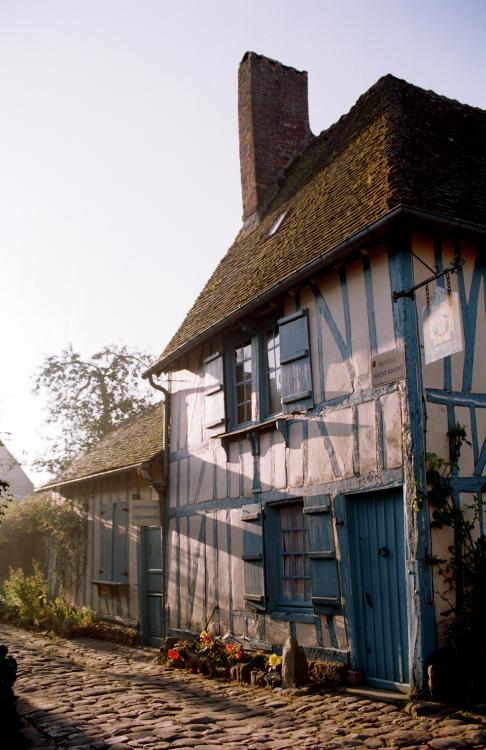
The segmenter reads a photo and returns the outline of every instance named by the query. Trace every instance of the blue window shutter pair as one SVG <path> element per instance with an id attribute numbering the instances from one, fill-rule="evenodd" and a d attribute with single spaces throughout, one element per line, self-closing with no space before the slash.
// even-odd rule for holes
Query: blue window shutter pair
<path id="1" fill-rule="evenodd" d="M 243 536 L 244 585 L 244 597 L 246 606 L 250 609 L 261 611 L 266 610 L 264 555 L 263 530 L 263 520 L 261 507 L 258 503 L 244 507 L 242 521 L 244 525 Z"/>
<path id="2" fill-rule="evenodd" d="M 203 363 L 204 373 L 204 392 L 205 396 L 204 405 L 204 427 L 208 429 L 225 424 L 226 421 L 225 408 L 223 362 L 223 355 L 219 353 L 215 353 L 206 358 Z"/>
<path id="3" fill-rule="evenodd" d="M 338 569 L 335 548 L 330 500 L 328 495 L 304 497 L 304 522 L 307 535 L 307 543 L 308 557 L 311 563 L 311 583 L 312 595 L 311 600 L 315 610 L 323 612 L 335 612 L 341 603 Z"/>
<path id="4" fill-rule="evenodd" d="M 280 319 L 278 323 L 280 335 L 280 359 L 282 382 L 282 400 L 284 413 L 292 413 L 312 408 L 314 404 L 313 395 L 307 309 L 303 308 L 290 315 Z"/>
<path id="5" fill-rule="evenodd" d="M 99 579 L 107 581 L 128 582 L 128 534 L 129 514 L 126 502 L 102 502 L 100 518 L 100 556 Z"/>

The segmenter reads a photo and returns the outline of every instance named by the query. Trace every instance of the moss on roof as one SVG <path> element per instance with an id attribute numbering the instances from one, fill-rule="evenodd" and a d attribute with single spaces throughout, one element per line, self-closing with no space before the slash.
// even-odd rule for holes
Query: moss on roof
<path id="1" fill-rule="evenodd" d="M 194 338 L 209 335 L 214 327 L 274 287 L 300 269 L 401 205 L 432 212 L 445 218 L 458 219 L 486 226 L 486 112 L 421 89 L 391 75 L 382 78 L 358 100 L 349 113 L 311 142 L 285 173 L 276 196 L 261 221 L 250 231 L 241 231 L 207 283 L 180 327 L 159 358 L 157 365 L 163 370 Z M 268 231 L 284 209 L 289 211 L 279 230 L 269 238 Z"/>
<path id="2" fill-rule="evenodd" d="M 164 405 L 162 401 L 139 416 L 126 421 L 106 435 L 88 451 L 74 460 L 66 470 L 53 481 L 48 483 L 47 487 L 59 485 L 91 476 L 97 474 L 141 464 L 148 461 L 161 452 L 164 447 Z"/>

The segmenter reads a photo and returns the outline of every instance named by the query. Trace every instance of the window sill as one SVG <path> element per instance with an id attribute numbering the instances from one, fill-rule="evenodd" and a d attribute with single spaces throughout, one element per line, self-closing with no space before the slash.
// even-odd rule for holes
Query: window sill
<path id="1" fill-rule="evenodd" d="M 106 588 L 115 589 L 117 588 L 120 589 L 128 590 L 129 585 L 128 582 L 122 582 L 110 580 L 92 580 L 91 583 L 97 586 L 99 592 L 101 588 L 106 587 Z"/>
<path id="2" fill-rule="evenodd" d="M 265 431 L 271 429 L 275 429 L 281 433 L 284 439 L 286 447 L 288 444 L 288 438 L 289 418 L 281 414 L 275 416 L 260 422 L 251 423 L 226 432 L 215 434 L 210 439 L 220 438 L 222 446 L 225 450 L 228 459 L 230 441 L 236 440 L 242 437 L 249 439 L 252 449 L 252 455 L 260 455 L 260 434 Z"/>
<path id="3" fill-rule="evenodd" d="M 270 616 L 273 620 L 291 622 L 312 623 L 316 622 L 317 614 L 312 607 L 303 607 L 299 608 L 290 607 L 286 609 L 280 608 L 274 611 L 270 612 Z"/>

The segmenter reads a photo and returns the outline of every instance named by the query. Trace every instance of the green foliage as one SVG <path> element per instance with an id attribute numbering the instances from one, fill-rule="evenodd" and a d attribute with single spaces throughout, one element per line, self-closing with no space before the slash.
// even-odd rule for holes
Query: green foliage
<path id="1" fill-rule="evenodd" d="M 35 559 L 44 569 L 47 562 L 47 551 L 49 547 L 56 552 L 55 558 L 57 571 L 61 580 L 66 569 L 76 570 L 83 560 L 86 521 L 82 506 L 71 501 L 56 502 L 49 493 L 24 499 L 22 502 L 11 504 L 6 511 L 0 530 L 0 577 L 5 577 L 9 567 L 20 567 L 27 572 L 33 571 L 32 563 Z"/>
<path id="2" fill-rule="evenodd" d="M 56 633 L 66 634 L 81 631 L 88 630 L 95 625 L 96 619 L 93 611 L 86 607 L 76 608 L 60 595 L 48 603 L 48 624 L 50 629 Z"/>
<path id="3" fill-rule="evenodd" d="M 85 631 L 89 631 L 97 624 L 93 611 L 84 607 L 79 609 L 70 604 L 64 597 L 59 596 L 49 601 L 47 595 L 47 584 L 39 565 L 35 562 L 33 573 L 27 576 L 20 568 L 12 568 L 7 579 L 0 588 L 0 614 L 3 619 L 24 626 L 30 626 L 64 635 L 70 635 Z"/>
<path id="4" fill-rule="evenodd" d="M 56 436 L 50 439 L 50 450 L 34 462 L 36 467 L 58 475 L 78 455 L 86 451 L 108 432 L 128 418 L 141 414 L 154 403 L 155 395 L 148 385 L 142 384 L 140 374 L 154 358 L 144 352 L 128 349 L 125 345 L 111 344 L 87 358 L 83 358 L 70 345 L 58 355 L 51 355 L 45 358 L 35 378 L 34 393 L 47 395 L 48 417 L 46 423 L 54 426 Z"/>
<path id="5" fill-rule="evenodd" d="M 32 575 L 26 575 L 21 568 L 11 568 L 9 577 L 2 585 L 0 592 L 0 609 L 2 616 L 21 625 L 33 625 L 40 628 L 46 620 L 47 586 L 42 572 L 38 564 L 34 563 Z"/>
<path id="6" fill-rule="evenodd" d="M 453 603 L 445 596 L 449 609 L 442 614 L 455 616 L 453 629 L 453 633 L 480 640 L 486 627 L 486 537 L 478 532 L 479 520 L 482 510 L 482 502 L 480 497 L 474 495 L 473 502 L 469 505 L 462 507 L 454 494 L 450 481 L 454 473 L 458 468 L 463 443 L 469 444 L 464 426 L 457 424 L 448 432 L 450 457 L 446 460 L 433 453 L 426 454 L 427 466 L 428 498 L 429 504 L 433 509 L 431 527 L 437 529 L 450 528 L 453 535 L 453 543 L 448 547 L 449 557 L 445 559 L 430 559 L 431 563 L 437 565 L 450 593 L 456 595 Z"/>
<path id="7" fill-rule="evenodd" d="M 11 502 L 13 498 L 9 490 L 9 483 L 5 481 L 0 479 L 0 522 L 1 524 L 2 516 L 4 516 L 9 503 Z"/>

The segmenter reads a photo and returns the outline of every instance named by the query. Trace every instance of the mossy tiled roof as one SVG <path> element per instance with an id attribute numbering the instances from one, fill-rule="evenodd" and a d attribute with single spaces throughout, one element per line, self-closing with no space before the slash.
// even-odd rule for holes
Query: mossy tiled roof
<path id="1" fill-rule="evenodd" d="M 53 481 L 48 483 L 47 487 L 55 486 L 106 472 L 141 464 L 148 461 L 161 452 L 164 447 L 164 405 L 162 401 L 140 416 L 130 419 L 106 435 L 88 451 L 74 460 L 66 470 Z"/>
<path id="2" fill-rule="evenodd" d="M 159 358 L 156 367 L 161 370 L 170 365 L 182 350 L 186 350 L 192 340 L 208 335 L 229 316 L 241 311 L 261 295 L 266 295 L 298 271 L 401 205 L 449 218 L 486 226 L 486 111 L 459 103 L 387 75 L 382 78 L 357 101 L 353 108 L 334 125 L 313 139 L 284 175 L 278 192 L 262 219 L 253 229 L 241 231 L 207 283 L 180 327 Z M 269 229 L 285 209 L 289 212 L 277 233 L 269 237 Z"/>

